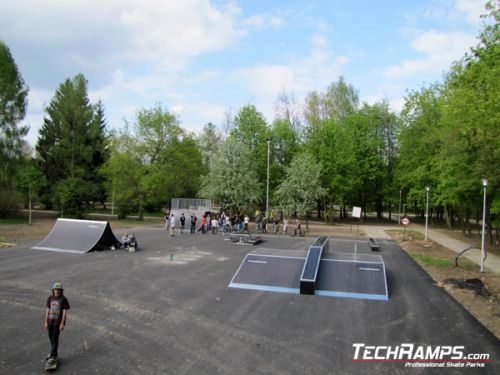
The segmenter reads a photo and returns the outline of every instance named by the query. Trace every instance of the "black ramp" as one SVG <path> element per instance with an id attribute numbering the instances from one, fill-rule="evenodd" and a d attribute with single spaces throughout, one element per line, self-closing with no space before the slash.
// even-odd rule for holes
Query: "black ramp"
<path id="1" fill-rule="evenodd" d="M 116 245 L 118 241 L 112 231 L 108 222 L 104 221 L 75 220 L 73 219 L 58 219 L 51 231 L 45 239 L 32 248 L 36 250 L 44 250 L 62 252 L 77 253 L 81 254 L 92 250 L 104 248 Z"/>
<path id="2" fill-rule="evenodd" d="M 311 246 L 308 253 L 302 272 L 300 282 L 300 294 L 314 294 L 318 271 L 320 263 L 322 250 L 320 247 L 315 247 Z"/>
<path id="3" fill-rule="evenodd" d="M 385 265 L 382 259 L 379 255 L 375 256 L 362 255 L 354 256 L 351 254 L 336 254 L 334 259 L 325 259 L 321 260 L 317 289 L 315 294 L 325 296 L 380 300 L 388 300 L 388 293 L 385 269 Z"/>
<path id="4" fill-rule="evenodd" d="M 291 293 L 299 294 L 300 286 L 300 276 L 304 265 L 305 259 L 300 257 L 293 257 L 266 255 L 248 254 L 243 261 L 230 283 L 228 287 L 235 288 L 268 291 Z"/>

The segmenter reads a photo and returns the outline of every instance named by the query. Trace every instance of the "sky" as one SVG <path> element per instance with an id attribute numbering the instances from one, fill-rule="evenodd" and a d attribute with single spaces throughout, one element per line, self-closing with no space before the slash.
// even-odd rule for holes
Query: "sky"
<path id="1" fill-rule="evenodd" d="M 138 108 L 151 108 L 159 104 L 178 115 L 182 128 L 198 133 L 209 121 L 220 127 L 228 113 L 234 116 L 242 106 L 253 104 L 270 122 L 274 119 L 278 95 L 285 93 L 301 108 L 307 95 L 312 91 L 325 92 L 330 84 L 341 76 L 358 90 L 361 102 L 371 104 L 385 99 L 393 111 L 399 112 L 403 106 L 405 93 L 441 80 L 452 64 L 477 44 L 482 22 L 480 15 L 484 12 L 484 0 L 405 0 L 401 1 L 339 0 L 310 1 L 218 0 L 3 0 L 0 4 L 0 39 L 7 44 L 22 76 L 30 89 L 27 114 L 22 124 L 30 125 L 27 141 L 35 146 L 47 107 L 59 85 L 66 79 L 82 73 L 88 81 L 89 95 L 92 103 L 103 100 L 109 129 L 124 127 L 124 121 L 133 122 Z"/>

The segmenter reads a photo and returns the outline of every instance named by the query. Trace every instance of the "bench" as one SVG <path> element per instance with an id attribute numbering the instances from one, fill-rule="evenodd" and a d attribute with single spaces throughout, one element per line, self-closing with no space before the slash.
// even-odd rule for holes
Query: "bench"
<path id="1" fill-rule="evenodd" d="M 253 245 L 260 241 L 260 238 L 256 237 L 252 237 L 250 234 L 240 233 L 231 233 L 227 235 L 225 233 L 224 236 L 224 240 L 229 242 L 229 243 L 241 245 Z"/>
<path id="2" fill-rule="evenodd" d="M 369 245 L 372 251 L 379 251 L 380 249 L 380 247 L 377 241 L 373 238 L 368 238 Z"/>
<path id="3" fill-rule="evenodd" d="M 305 261 L 300 280 L 300 294 L 314 294 L 316 286 L 317 277 L 320 263 L 322 255 L 328 251 L 328 244 L 329 244 L 327 236 L 319 236 L 312 245 L 309 246 L 308 253 Z"/>

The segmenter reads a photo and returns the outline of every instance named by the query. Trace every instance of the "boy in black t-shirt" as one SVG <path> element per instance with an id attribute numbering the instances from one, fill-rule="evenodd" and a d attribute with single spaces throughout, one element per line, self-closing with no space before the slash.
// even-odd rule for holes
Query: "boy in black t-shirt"
<path id="1" fill-rule="evenodd" d="M 59 282 L 55 282 L 51 291 L 51 296 L 48 297 L 46 307 L 47 305 L 45 320 L 45 327 L 48 331 L 49 338 L 51 345 L 51 351 L 47 358 L 49 365 L 56 361 L 58 354 L 58 344 L 60 332 L 64 330 L 67 317 L 67 312 L 70 308 L 69 302 L 65 296 L 64 298 L 62 284 Z"/>
<path id="2" fill-rule="evenodd" d="M 184 213 L 182 213 L 180 219 L 180 232 L 184 232 L 185 228 L 185 223 L 186 217 L 185 219 Z"/>

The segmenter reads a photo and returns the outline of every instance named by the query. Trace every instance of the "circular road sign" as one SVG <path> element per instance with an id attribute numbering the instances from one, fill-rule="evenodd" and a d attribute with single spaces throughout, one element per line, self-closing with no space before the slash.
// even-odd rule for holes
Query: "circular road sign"
<path id="1" fill-rule="evenodd" d="M 406 224 L 407 226 L 410 222 L 408 218 L 403 218 L 402 220 L 402 224 L 406 226 Z"/>

